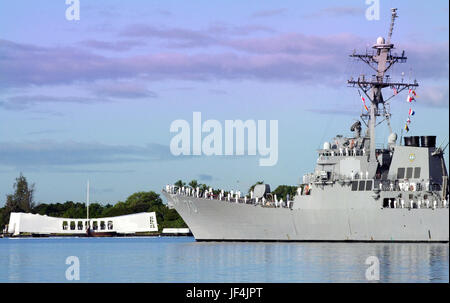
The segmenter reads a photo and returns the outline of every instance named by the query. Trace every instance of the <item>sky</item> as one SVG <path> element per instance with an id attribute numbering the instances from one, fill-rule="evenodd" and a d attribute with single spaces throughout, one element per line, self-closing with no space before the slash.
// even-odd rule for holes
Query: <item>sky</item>
<path id="1" fill-rule="evenodd" d="M 366 72 L 362 64 L 353 61 L 347 56 L 355 50 L 364 51 L 372 46 L 379 36 L 387 37 L 391 7 L 399 8 L 392 39 L 398 53 L 405 50 L 409 62 L 395 65 L 391 74 L 393 78 L 419 82 L 417 101 L 413 105 L 415 112 L 408 135 L 437 135 L 437 143 L 448 142 L 449 108 L 449 1 L 408 1 L 380 0 L 380 20 L 366 20 L 367 5 L 364 0 L 322 1 L 196 1 L 80 0 L 80 20 L 66 20 L 66 0 L 2 0 L 0 4 L 0 206 L 5 203 L 6 195 L 12 192 L 15 179 L 21 172 L 35 187 L 36 203 L 51 203 L 69 201 L 85 201 L 87 179 L 91 185 L 91 200 L 102 204 L 123 201 L 134 192 L 153 190 L 159 193 L 166 184 L 194 179 L 218 188 L 246 191 L 256 181 L 263 180 L 274 188 L 281 184 L 298 185 L 302 176 L 314 170 L 318 147 L 338 134 L 351 135 L 349 128 L 364 110 L 356 90 L 347 87 L 346 80 Z M 173 156 L 168 148 L 175 133 L 169 133 L 172 121 L 183 119 L 192 124 L 193 112 L 201 112 L 202 120 L 278 120 L 278 163 L 273 166 L 259 166 L 259 156 Z M 391 103 L 393 130 L 400 135 L 410 106 L 406 101 L 406 93 L 400 93 Z M 381 125 L 377 130 L 377 144 L 386 143 L 389 131 Z"/>

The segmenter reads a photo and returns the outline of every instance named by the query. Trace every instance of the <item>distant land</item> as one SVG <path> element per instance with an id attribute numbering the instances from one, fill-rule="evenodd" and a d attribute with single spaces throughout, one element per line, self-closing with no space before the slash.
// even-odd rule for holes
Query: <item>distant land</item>
<path id="1" fill-rule="evenodd" d="M 131 194 L 125 201 L 119 201 L 113 205 L 109 203 L 105 205 L 97 203 L 90 203 L 89 208 L 89 218 L 112 217 L 143 212 L 155 212 L 158 225 L 158 231 L 161 232 L 163 228 L 184 228 L 188 227 L 184 221 L 175 209 L 170 209 L 162 200 L 159 194 L 152 191 L 142 191 Z M 62 218 L 86 218 L 87 211 L 85 202 L 80 202 L 68 201 L 61 203 L 43 203 L 35 204 L 33 200 L 34 190 L 34 184 L 29 184 L 24 176 L 21 173 L 14 185 L 14 193 L 7 195 L 5 206 L 0 209 L 0 231 L 2 231 L 8 223 L 11 212 L 21 212 L 30 213 Z M 294 196 L 298 186 L 280 185 L 272 192 L 280 198 L 286 199 L 287 195 Z M 179 180 L 173 184 L 178 187 L 187 186 L 193 188 L 199 188 L 202 193 L 210 187 L 206 184 L 197 183 L 197 180 L 192 180 L 187 184 L 181 180 Z M 256 184 L 262 184 L 264 181 L 259 181 L 249 188 L 249 192 L 253 189 Z M 217 193 L 221 190 L 215 189 L 214 192 Z"/>
<path id="2" fill-rule="evenodd" d="M 89 218 L 111 217 L 142 212 L 156 212 L 159 233 L 164 228 L 183 228 L 187 226 L 175 209 L 171 209 L 161 200 L 160 195 L 152 191 L 142 191 L 131 194 L 125 201 L 119 201 L 113 205 L 111 204 L 102 205 L 98 203 L 90 203 L 89 208 Z M 34 189 L 34 184 L 29 185 L 25 177 L 21 174 L 16 180 L 14 187 L 14 193 L 7 195 L 5 206 L 0 209 L 0 226 L 2 231 L 8 223 L 11 212 L 22 212 L 65 218 L 86 218 L 87 211 L 85 202 L 79 202 L 67 201 L 63 203 L 45 203 L 35 204 L 33 200 Z"/>

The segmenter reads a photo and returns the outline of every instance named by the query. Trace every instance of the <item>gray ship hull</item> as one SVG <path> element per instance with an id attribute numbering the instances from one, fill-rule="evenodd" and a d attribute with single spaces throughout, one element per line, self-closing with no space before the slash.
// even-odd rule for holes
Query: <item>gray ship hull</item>
<path id="1" fill-rule="evenodd" d="M 335 200 L 336 207 L 331 209 L 321 209 L 321 201 L 330 203 L 325 199 L 319 199 L 300 201 L 302 196 L 296 198 L 295 203 L 301 203 L 305 208 L 290 209 L 286 208 L 271 208 L 258 205 L 239 203 L 201 198 L 164 192 L 165 196 L 186 222 L 197 241 L 350 241 L 407 242 L 449 242 L 449 208 L 424 209 L 388 208 L 378 207 L 378 203 L 373 203 L 373 199 L 364 199 L 362 195 L 358 203 L 353 202 L 350 208 L 345 202 L 339 203 L 339 199 Z"/>
<path id="2" fill-rule="evenodd" d="M 318 156 L 314 172 L 303 176 L 303 181 L 296 189 L 296 196 L 291 200 L 293 193 L 284 195 L 285 188 L 277 192 L 284 198 L 279 201 L 276 196 L 277 190 L 271 193 L 268 184 L 256 184 L 244 199 L 240 199 L 241 193 L 208 190 L 193 186 L 185 187 L 181 181 L 176 185 L 167 185 L 164 193 L 170 203 L 181 215 L 197 240 L 232 241 L 376 241 L 399 242 L 449 242 L 448 176 L 444 156 L 444 148 L 436 147 L 436 136 L 404 136 L 404 145 L 397 143 L 397 134 L 393 132 L 390 122 L 390 106 L 385 106 L 388 100 L 402 91 L 408 89 L 408 103 L 416 97 L 417 80 L 411 83 L 395 81 L 387 72 L 394 64 L 406 62 L 406 56 L 393 53 L 394 44 L 390 41 L 398 9 L 392 7 L 390 29 L 387 41 L 380 36 L 372 50 L 360 55 L 355 52 L 351 56 L 369 65 L 377 73 L 370 78 L 363 74 L 346 82 L 351 86 L 356 87 L 367 112 L 361 113 L 361 119 L 367 127 L 365 133 L 359 120 L 350 127 L 353 136 L 336 135 L 332 140 L 323 144 L 323 148 L 317 150 Z M 383 120 L 387 122 L 390 132 L 386 145 L 378 149 L 375 129 Z M 394 95 L 385 100 L 381 91 L 387 87 L 395 90 Z M 370 108 L 365 105 L 365 96 L 370 102 Z M 404 126 L 407 133 L 410 117 Z M 415 114 L 411 107 L 409 111 L 409 117 Z M 377 116 L 383 119 L 377 123 Z M 244 126 L 239 132 L 244 132 Z"/>

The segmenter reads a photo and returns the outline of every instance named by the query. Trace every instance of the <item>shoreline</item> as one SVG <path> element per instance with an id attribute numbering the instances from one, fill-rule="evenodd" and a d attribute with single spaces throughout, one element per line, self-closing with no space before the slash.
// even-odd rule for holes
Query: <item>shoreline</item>
<path id="1" fill-rule="evenodd" d="M 90 237 L 86 235 L 82 234 L 34 234 L 10 235 L 0 234 L 0 238 L 57 238 L 100 238 L 98 237 Z M 141 234 L 118 234 L 111 236 L 102 236 L 102 238 L 129 238 L 134 237 L 132 238 L 141 237 L 193 237 L 193 234 L 174 234 L 152 233 L 143 233 Z"/>

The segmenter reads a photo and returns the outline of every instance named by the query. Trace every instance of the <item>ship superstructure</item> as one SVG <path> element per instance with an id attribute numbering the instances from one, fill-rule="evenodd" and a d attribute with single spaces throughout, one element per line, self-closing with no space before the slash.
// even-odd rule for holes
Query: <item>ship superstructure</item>
<path id="1" fill-rule="evenodd" d="M 394 45 L 390 42 L 398 10 L 392 9 L 391 22 L 387 40 L 379 36 L 371 51 L 363 54 L 354 53 L 349 55 L 365 63 L 376 72 L 371 78 L 361 74 L 357 79 L 348 79 L 348 85 L 357 88 L 366 109 L 360 120 L 351 125 L 352 137 L 346 137 L 339 135 L 319 149 L 317 162 L 314 172 L 303 177 L 303 183 L 298 186 L 296 196 L 286 201 L 280 200 L 270 192 L 270 186 L 258 184 L 251 193 L 242 197 L 240 192 L 228 192 L 167 185 L 163 192 L 169 202 L 180 214 L 186 222 L 197 240 L 262 241 L 366 241 L 449 242 L 448 175 L 443 155 L 445 148 L 436 147 L 436 136 L 413 136 L 400 138 L 391 130 L 390 100 L 405 89 L 413 92 L 418 86 L 418 82 L 393 81 L 387 73 L 394 64 L 405 62 L 407 58 L 404 51 L 400 55 L 393 53 Z M 376 147 L 376 126 L 386 122 L 390 133 L 387 146 Z M 394 94 L 385 100 L 382 92 L 386 88 L 392 89 Z M 366 105 L 366 97 L 370 104 Z"/>

